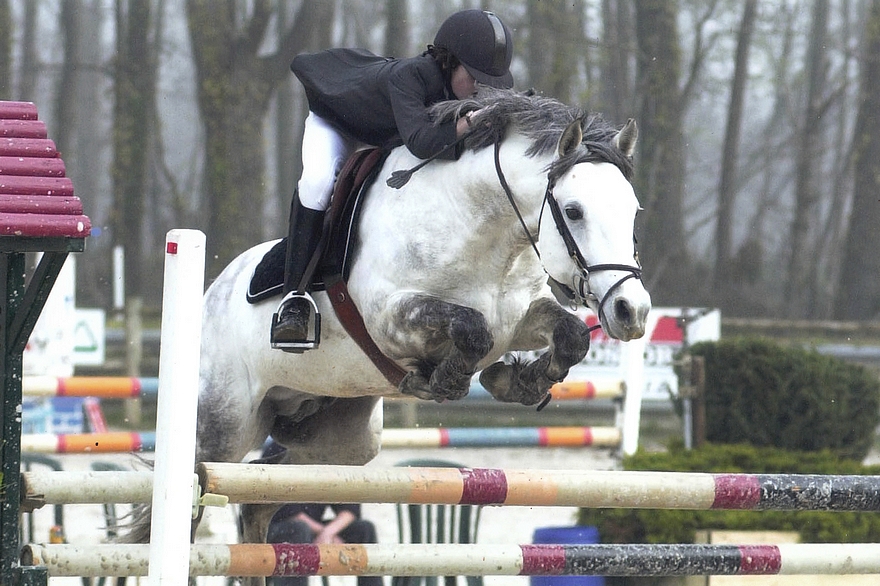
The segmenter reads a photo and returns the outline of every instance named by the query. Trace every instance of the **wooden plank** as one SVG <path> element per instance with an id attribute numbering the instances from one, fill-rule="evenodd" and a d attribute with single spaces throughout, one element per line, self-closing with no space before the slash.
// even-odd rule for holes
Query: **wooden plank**
<path id="1" fill-rule="evenodd" d="M 47 133 L 45 123 L 39 120 L 16 120 L 0 119 L 0 136 L 7 137 L 41 139 L 47 138 Z"/>
<path id="2" fill-rule="evenodd" d="M 68 237 L 24 237 L 20 238 L 7 236 L 0 236 L 0 253 L 54 252 L 76 253 L 85 251 L 85 237 L 74 238 Z"/>
<path id="3" fill-rule="evenodd" d="M 59 156 L 55 143 L 50 139 L 34 139 L 8 138 L 0 137 L 0 156 L 25 157 L 48 157 L 53 158 Z"/>
<path id="4" fill-rule="evenodd" d="M 5 119 L 37 120 L 38 116 L 37 108 L 34 103 L 30 102 L 0 101 L 0 118 Z"/>
<path id="5" fill-rule="evenodd" d="M 55 177 L 64 177 L 66 173 L 65 164 L 61 158 L 34 157 L 17 157 L 3 156 L 0 153 L 0 175 L 32 176 Z"/>
<path id="6" fill-rule="evenodd" d="M 0 236 L 31 237 L 58 237 L 81 238 L 89 235 L 91 227 L 89 217 L 82 215 L 74 216 L 0 213 Z"/>
<path id="7" fill-rule="evenodd" d="M 82 215 L 83 211 L 82 201 L 77 197 L 71 196 L 16 195 L 0 193 L 0 212 L 24 214 L 39 214 Z"/>
<path id="8" fill-rule="evenodd" d="M 74 196 L 74 191 L 72 181 L 66 177 L 32 177 L 6 176 L 0 175 L 0 193 L 16 195 L 41 195 L 64 196 Z"/>

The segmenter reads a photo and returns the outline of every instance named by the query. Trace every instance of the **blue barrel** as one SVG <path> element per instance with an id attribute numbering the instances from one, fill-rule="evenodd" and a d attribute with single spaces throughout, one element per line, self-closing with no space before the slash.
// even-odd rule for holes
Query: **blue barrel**
<path id="1" fill-rule="evenodd" d="M 599 544 L 599 533 L 596 526 L 563 526 L 561 527 L 551 527 L 537 528 L 533 533 L 533 544 L 558 544 L 562 545 L 573 544 Z M 531 586 L 605 586 L 605 577 L 598 576 L 531 576 L 530 581 Z"/>

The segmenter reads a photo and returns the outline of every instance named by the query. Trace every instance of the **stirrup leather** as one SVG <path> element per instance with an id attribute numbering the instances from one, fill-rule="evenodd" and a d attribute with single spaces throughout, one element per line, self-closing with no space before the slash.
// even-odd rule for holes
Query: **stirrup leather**
<path id="1" fill-rule="evenodd" d="M 279 310 L 273 314 L 270 335 L 270 341 L 272 349 L 280 349 L 286 352 L 295 353 L 302 353 L 308 350 L 318 347 L 320 342 L 321 316 L 316 303 L 310 295 L 306 293 L 289 292 L 284 298 L 279 306 Z M 311 310 L 307 318 L 306 335 L 303 339 L 287 340 L 276 340 L 279 321 L 279 315 L 288 302 L 295 300 L 299 301 L 304 300 L 309 304 Z"/>

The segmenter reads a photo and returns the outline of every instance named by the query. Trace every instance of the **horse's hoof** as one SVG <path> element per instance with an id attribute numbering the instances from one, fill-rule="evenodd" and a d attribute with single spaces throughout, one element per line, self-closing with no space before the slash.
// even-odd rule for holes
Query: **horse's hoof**
<path id="1" fill-rule="evenodd" d="M 526 406 L 533 406 L 545 400 L 549 395 L 549 389 L 531 388 L 529 389 L 518 387 L 519 393 L 516 401 Z"/>
<path id="2" fill-rule="evenodd" d="M 461 388 L 452 388 L 440 387 L 436 385 L 432 385 L 431 389 L 432 391 L 432 398 L 437 402 L 442 402 L 446 400 L 459 400 L 465 397 L 469 393 L 469 388 L 459 389 Z"/>
<path id="3" fill-rule="evenodd" d="M 518 367 L 513 365 L 509 365 L 502 362 L 496 362 L 482 371 L 479 378 L 480 383 L 497 401 L 510 403 L 519 402 L 518 397 L 512 396 L 512 388 L 518 372 Z"/>
<path id="4" fill-rule="evenodd" d="M 401 394 L 427 400 L 434 400 L 435 397 L 431 391 L 427 379 L 415 372 L 409 371 L 405 376 L 399 385 L 398 389 Z"/>

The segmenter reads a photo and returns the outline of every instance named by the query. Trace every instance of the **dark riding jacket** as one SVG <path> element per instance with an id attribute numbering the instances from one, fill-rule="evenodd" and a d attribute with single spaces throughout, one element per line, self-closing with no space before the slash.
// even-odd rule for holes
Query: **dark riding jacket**
<path id="1" fill-rule="evenodd" d="M 456 140 L 455 121 L 448 121 L 435 126 L 426 109 L 434 103 L 455 98 L 440 67 L 429 54 L 403 59 L 391 59 L 378 56 L 362 49 L 331 49 L 315 53 L 297 55 L 291 64 L 291 69 L 304 86 L 310 110 L 338 127 L 341 131 L 362 142 L 377 146 L 404 143 L 416 157 L 424 159 L 434 155 Z M 448 152 L 440 158 L 456 159 L 460 152 Z"/>

